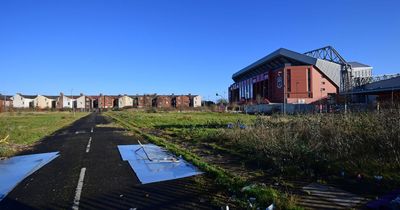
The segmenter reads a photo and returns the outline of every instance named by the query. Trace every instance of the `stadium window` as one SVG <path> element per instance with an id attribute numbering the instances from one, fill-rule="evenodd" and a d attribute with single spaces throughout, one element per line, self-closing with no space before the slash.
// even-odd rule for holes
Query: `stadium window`
<path id="1" fill-rule="evenodd" d="M 307 83 L 308 81 L 307 87 L 307 91 L 309 91 L 310 93 L 311 89 L 311 70 L 309 67 L 307 70 Z"/>
<path id="2" fill-rule="evenodd" d="M 291 92 L 291 70 L 289 69 L 287 69 L 287 91 L 290 92 Z"/>

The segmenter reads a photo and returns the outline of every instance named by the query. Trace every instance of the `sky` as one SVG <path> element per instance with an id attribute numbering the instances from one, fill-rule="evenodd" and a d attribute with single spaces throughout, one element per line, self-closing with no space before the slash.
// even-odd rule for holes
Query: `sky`
<path id="1" fill-rule="evenodd" d="M 105 94 L 198 94 L 207 100 L 215 100 L 218 94 L 226 97 L 228 86 L 233 83 L 232 74 L 272 52 L 282 47 L 301 53 L 331 44 L 348 61 L 358 61 L 374 67 L 373 74 L 400 73 L 399 51 L 400 47 L 400 1 L 396 0 L 335 0 L 328 1 L 300 0 L 282 1 L 250 0 L 88 0 L 0 0 L 0 93 L 13 95 L 18 92 L 25 94 L 57 95 L 61 92 L 75 95 L 82 93 L 90 95 Z"/>

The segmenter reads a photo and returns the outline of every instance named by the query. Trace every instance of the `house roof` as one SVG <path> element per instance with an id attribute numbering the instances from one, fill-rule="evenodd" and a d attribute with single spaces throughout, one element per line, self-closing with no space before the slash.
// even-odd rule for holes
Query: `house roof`
<path id="1" fill-rule="evenodd" d="M 351 66 L 353 68 L 367 67 L 371 67 L 371 66 L 364 64 L 354 61 L 352 62 L 348 62 Z"/>
<path id="2" fill-rule="evenodd" d="M 22 95 L 22 94 L 20 95 L 24 98 L 30 99 L 34 99 L 38 96 L 36 95 Z"/>
<path id="3" fill-rule="evenodd" d="M 367 84 L 364 85 L 355 89 L 350 93 L 352 94 L 364 94 L 381 92 L 394 91 L 400 90 L 400 76 L 399 76 L 388 79 L 379 81 L 378 81 Z"/>
<path id="4" fill-rule="evenodd" d="M 0 100 L 4 100 L 5 97 L 6 99 L 6 101 L 11 100 L 11 98 L 14 96 L 6 95 L 1 95 L 0 93 Z"/>
<path id="5" fill-rule="evenodd" d="M 60 97 L 58 96 L 54 96 L 42 95 L 45 97 L 51 99 L 56 99 Z"/>
<path id="6" fill-rule="evenodd" d="M 285 65 L 285 63 L 289 63 L 292 65 L 313 65 L 315 66 L 332 81 L 335 85 L 340 86 L 340 75 L 341 65 L 328 61 L 320 59 L 315 58 L 304 54 L 292 51 L 284 48 L 280 48 L 246 67 L 237 72 L 233 74 L 232 79 L 236 82 L 252 77 L 270 70 L 273 70 L 280 67 Z"/>

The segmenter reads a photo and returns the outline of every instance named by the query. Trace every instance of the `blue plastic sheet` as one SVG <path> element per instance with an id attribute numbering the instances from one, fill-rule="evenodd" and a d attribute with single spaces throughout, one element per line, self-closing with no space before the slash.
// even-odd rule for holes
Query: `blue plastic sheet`
<path id="1" fill-rule="evenodd" d="M 203 173 L 194 166 L 182 159 L 177 159 L 167 151 L 162 148 L 152 144 L 145 144 L 142 150 L 140 145 L 119 145 L 118 148 L 123 161 L 128 161 L 131 167 L 134 171 L 142 184 L 164 181 L 182 178 L 197 175 Z M 148 158 L 145 153 L 150 157 Z"/>
<path id="2" fill-rule="evenodd" d="M 17 156 L 6 159 L 0 161 L 0 201 L 6 197 L 9 192 L 23 180 L 30 175 L 60 155 L 58 152 L 52 152 L 50 153 L 45 153 L 29 155 Z"/>

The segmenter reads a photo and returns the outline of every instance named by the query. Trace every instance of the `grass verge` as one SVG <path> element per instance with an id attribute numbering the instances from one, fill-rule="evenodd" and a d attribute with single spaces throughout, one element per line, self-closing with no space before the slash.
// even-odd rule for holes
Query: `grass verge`
<path id="1" fill-rule="evenodd" d="M 68 112 L 23 112 L 19 113 L 0 113 L 0 140 L 8 136 L 8 139 L 0 144 L 0 157 L 6 157 L 14 155 L 19 151 L 23 150 L 44 137 L 51 134 L 60 129 L 87 115 L 89 113 L 78 112 L 74 115 Z"/>

